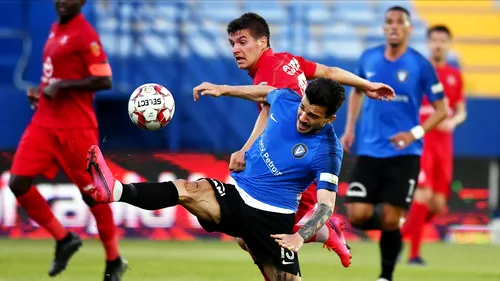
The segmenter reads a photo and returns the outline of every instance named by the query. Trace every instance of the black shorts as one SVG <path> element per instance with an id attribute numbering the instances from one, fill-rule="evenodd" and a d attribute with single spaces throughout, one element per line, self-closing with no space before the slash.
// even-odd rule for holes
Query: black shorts
<path id="1" fill-rule="evenodd" d="M 351 179 L 347 193 L 346 202 L 357 202 L 377 204 L 380 203 L 387 203 L 397 207 L 408 209 L 412 201 L 418 177 L 420 166 L 420 156 L 414 155 L 399 156 L 386 158 L 377 158 L 365 156 L 360 156 L 357 160 Z"/>
<path id="2" fill-rule="evenodd" d="M 295 275 L 300 276 L 300 268 L 298 258 L 298 254 L 280 247 L 270 236 L 272 234 L 292 234 L 295 221 L 295 214 L 283 214 L 256 209 L 247 205 L 240 196 L 234 185 L 223 183 L 219 181 L 211 179 L 206 179 L 213 187 L 221 212 L 221 220 L 219 224 L 200 220 L 199 221 L 204 230 L 211 232 L 220 232 L 234 237 L 238 237 L 243 239 L 254 258 L 255 263 L 260 267 L 266 264 L 271 264 L 283 271 Z"/>

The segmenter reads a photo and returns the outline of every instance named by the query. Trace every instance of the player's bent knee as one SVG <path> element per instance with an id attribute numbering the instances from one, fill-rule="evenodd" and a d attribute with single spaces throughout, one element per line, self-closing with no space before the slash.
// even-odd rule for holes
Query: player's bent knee
<path id="1" fill-rule="evenodd" d="M 219 223 L 221 219 L 221 213 L 219 205 L 212 187 L 208 181 L 203 179 L 203 180 L 194 181 L 178 180 L 173 181 L 177 189 L 179 196 L 179 204 L 187 209 L 191 213 L 200 219 L 206 221 L 210 221 L 215 223 Z"/>
<path id="2" fill-rule="evenodd" d="M 369 204 L 361 203 L 351 203 L 347 204 L 347 215 L 349 220 L 351 224 L 356 225 L 361 225 L 367 221 L 369 219 L 370 219 L 373 214 L 373 206 Z"/>
<path id="3" fill-rule="evenodd" d="M 447 196 L 441 193 L 435 193 L 433 196 L 432 201 L 431 208 L 430 208 L 432 213 L 435 214 L 441 214 L 445 212 L 447 207 Z"/>
<path id="4" fill-rule="evenodd" d="M 382 208 L 381 221 L 381 226 L 383 230 L 395 230 L 399 228 L 400 223 L 400 219 L 402 216 L 404 212 L 405 211 L 401 208 L 387 204 L 384 204 Z"/>
<path id="5" fill-rule="evenodd" d="M 21 176 L 11 175 L 10 179 L 9 180 L 9 186 L 11 190 L 15 196 L 20 196 L 24 194 L 29 190 L 33 183 L 34 178 L 32 177 Z"/>

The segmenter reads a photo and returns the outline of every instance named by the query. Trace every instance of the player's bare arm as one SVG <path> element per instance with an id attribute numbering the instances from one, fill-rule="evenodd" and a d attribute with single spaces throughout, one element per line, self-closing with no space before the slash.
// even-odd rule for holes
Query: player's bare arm
<path id="1" fill-rule="evenodd" d="M 89 68 L 91 75 L 81 80 L 60 80 L 56 82 L 51 84 L 44 88 L 43 93 L 46 97 L 52 98 L 58 93 L 67 90 L 90 92 L 93 92 L 103 90 L 107 90 L 112 88 L 112 75 L 111 68 L 107 62 L 103 62 L 103 63 L 91 65 Z"/>
<path id="2" fill-rule="evenodd" d="M 384 100 L 382 99 L 391 100 L 395 95 L 394 90 L 389 86 L 385 84 L 381 83 L 377 83 L 371 82 L 343 69 L 336 67 L 330 67 L 316 63 L 316 70 L 312 78 L 318 78 L 320 77 L 329 78 L 338 82 L 343 85 L 351 86 L 356 88 L 365 93 L 369 97 L 375 99 Z"/>
<path id="3" fill-rule="evenodd" d="M 275 89 L 274 87 L 262 85 L 242 86 L 238 86 L 216 85 L 208 82 L 204 82 L 193 89 L 193 96 L 195 101 L 198 100 L 200 95 L 207 95 L 215 97 L 225 96 L 239 98 L 248 100 L 260 103 L 267 103 L 267 97 L 268 93 Z"/>
<path id="4" fill-rule="evenodd" d="M 355 130 L 356 124 L 363 102 L 364 96 L 361 90 L 353 87 L 349 96 L 348 103 L 348 109 L 346 122 L 345 129 L 344 133 L 340 139 L 343 147 L 346 152 L 350 152 L 350 150 L 354 141 L 355 135 Z"/>
<path id="5" fill-rule="evenodd" d="M 232 153 L 230 158 L 229 169 L 232 171 L 240 171 L 244 170 L 245 166 L 245 152 L 248 151 L 258 137 L 262 134 L 264 130 L 267 125 L 269 115 L 269 111 L 270 107 L 268 104 L 261 104 L 262 108 L 261 112 L 259 114 L 251 134 L 246 142 L 242 148 L 238 151 Z"/>
<path id="6" fill-rule="evenodd" d="M 455 128 L 466 120 L 467 116 L 466 105 L 464 101 L 460 101 L 459 103 L 458 101 L 453 109 L 454 113 L 455 112 L 453 116 L 447 119 L 442 122 L 437 126 L 437 130 L 443 131 L 450 132 L 454 131 Z"/>
<path id="7" fill-rule="evenodd" d="M 285 234 L 271 235 L 281 247 L 297 252 L 305 241 L 314 236 L 317 232 L 330 218 L 334 211 L 336 196 L 336 192 L 323 189 L 317 191 L 317 198 L 318 206 L 309 220 L 299 229 L 297 233 L 291 235 Z"/>

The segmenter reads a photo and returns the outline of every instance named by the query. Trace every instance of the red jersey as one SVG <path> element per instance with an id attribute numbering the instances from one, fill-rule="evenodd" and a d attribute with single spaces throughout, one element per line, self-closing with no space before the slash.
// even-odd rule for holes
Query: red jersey
<path id="1" fill-rule="evenodd" d="M 302 96 L 304 93 L 308 83 L 307 81 L 312 78 L 316 70 L 316 63 L 305 59 L 299 56 L 295 56 L 289 53 L 274 53 L 272 49 L 264 51 L 254 67 L 248 74 L 253 78 L 253 84 L 256 85 L 262 84 L 272 86 L 278 88 L 288 88 L 292 89 Z M 261 108 L 259 105 L 259 111 Z"/>
<path id="2" fill-rule="evenodd" d="M 80 14 L 66 24 L 61 25 L 57 22 L 52 25 L 43 53 L 43 70 L 40 87 L 41 91 L 48 85 L 60 80 L 82 80 L 90 76 L 90 70 L 93 66 L 108 61 L 103 49 L 98 34 L 87 20 Z M 93 106 L 94 92 L 62 90 L 52 99 L 48 99 L 41 95 L 38 107 L 31 122 L 38 125 L 57 129 L 80 128 L 97 128 L 97 120 Z"/>
<path id="3" fill-rule="evenodd" d="M 463 88 L 462 76 L 459 70 L 449 65 L 445 65 L 441 67 L 436 67 L 436 71 L 439 79 L 443 85 L 444 89 L 445 97 L 445 101 L 449 110 L 448 115 L 453 116 L 454 112 L 453 110 L 457 103 L 464 101 Z M 434 111 L 432 104 L 424 97 L 420 111 L 420 116 L 421 122 L 425 121 Z M 426 134 L 425 139 L 434 138 L 449 138 L 451 142 L 452 132 L 444 132 L 434 129 Z"/>

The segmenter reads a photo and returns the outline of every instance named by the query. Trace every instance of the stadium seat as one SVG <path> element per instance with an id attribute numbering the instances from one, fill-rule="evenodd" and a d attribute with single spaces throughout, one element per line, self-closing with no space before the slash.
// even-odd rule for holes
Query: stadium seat
<path id="1" fill-rule="evenodd" d="M 274 0 L 264 1 L 257 1 L 247 0 L 243 2 L 243 12 L 254 12 L 260 15 L 265 18 L 268 23 L 273 24 L 287 24 L 288 18 L 288 14 L 285 9 L 285 6 L 278 1 Z"/>
<path id="2" fill-rule="evenodd" d="M 331 5 L 324 1 L 319 1 L 321 2 L 316 1 L 312 2 L 306 1 L 288 1 L 288 7 L 294 9 L 298 9 L 300 14 L 302 14 L 306 20 L 308 24 L 319 25 L 319 24 L 324 25 L 329 24 L 332 20 L 332 16 Z"/>
<path id="3" fill-rule="evenodd" d="M 341 39 L 333 37 L 325 37 L 324 39 L 323 46 L 326 56 L 331 56 L 339 58 L 356 60 L 359 59 L 360 54 L 364 51 L 363 45 L 359 39 L 355 38 L 347 39 Z"/>
<path id="4" fill-rule="evenodd" d="M 241 13 L 241 9 L 240 9 L 237 1 L 198 1 L 196 7 L 200 9 L 197 11 L 199 16 L 205 19 L 209 19 L 213 20 L 217 22 L 228 23 L 233 19 L 238 17 Z"/>

